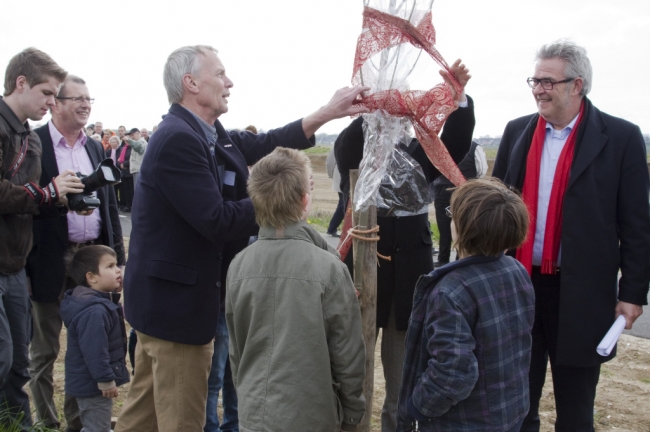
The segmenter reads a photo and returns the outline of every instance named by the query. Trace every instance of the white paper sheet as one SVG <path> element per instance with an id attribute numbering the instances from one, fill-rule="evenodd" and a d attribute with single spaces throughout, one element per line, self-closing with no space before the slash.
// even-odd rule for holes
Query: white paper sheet
<path id="1" fill-rule="evenodd" d="M 597 352 L 602 356 L 608 356 L 611 352 L 616 344 L 626 325 L 626 320 L 623 315 L 619 315 L 615 322 L 597 347 Z"/>

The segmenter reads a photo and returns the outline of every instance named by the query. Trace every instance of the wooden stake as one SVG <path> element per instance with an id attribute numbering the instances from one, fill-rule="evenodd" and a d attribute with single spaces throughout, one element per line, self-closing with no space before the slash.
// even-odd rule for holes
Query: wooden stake
<path id="1" fill-rule="evenodd" d="M 354 239 L 353 244 L 354 286 L 360 293 L 360 302 L 362 325 L 362 331 L 366 350 L 365 373 L 363 391 L 366 401 L 366 414 L 357 428 L 358 432 L 370 432 L 371 428 L 374 381 L 374 357 L 376 337 L 377 265 L 377 242 L 370 242 Z M 354 211 L 352 215 L 352 225 L 360 230 L 367 230 L 376 227 L 376 206 L 372 205 L 366 211 L 360 212 Z M 350 191 L 352 203 L 354 200 L 354 191 L 358 178 L 359 170 L 350 170 Z"/>

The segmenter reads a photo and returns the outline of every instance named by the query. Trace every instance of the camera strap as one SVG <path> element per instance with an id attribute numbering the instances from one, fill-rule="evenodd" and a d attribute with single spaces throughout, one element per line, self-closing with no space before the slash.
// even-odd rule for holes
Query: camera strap
<path id="1" fill-rule="evenodd" d="M 16 174 L 25 159 L 28 147 L 28 135 L 25 135 L 22 140 L 22 143 L 20 151 L 11 168 L 6 172 L 5 179 L 9 180 Z"/>

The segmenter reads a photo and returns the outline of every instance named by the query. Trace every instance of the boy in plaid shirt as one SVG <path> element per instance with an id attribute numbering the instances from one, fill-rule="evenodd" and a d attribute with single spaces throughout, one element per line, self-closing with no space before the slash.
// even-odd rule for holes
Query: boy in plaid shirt
<path id="1" fill-rule="evenodd" d="M 448 210 L 452 219 L 452 234 L 460 259 L 444 266 L 421 278 L 415 290 L 413 310 L 407 334 L 404 370 L 398 410 L 398 431 L 518 431 L 529 408 L 528 379 L 531 344 L 531 332 L 534 316 L 534 293 L 531 281 L 524 267 L 513 258 L 504 254 L 506 250 L 518 247 L 524 240 L 529 222 L 527 210 L 522 200 L 496 179 L 480 179 L 467 182 L 454 192 Z"/>

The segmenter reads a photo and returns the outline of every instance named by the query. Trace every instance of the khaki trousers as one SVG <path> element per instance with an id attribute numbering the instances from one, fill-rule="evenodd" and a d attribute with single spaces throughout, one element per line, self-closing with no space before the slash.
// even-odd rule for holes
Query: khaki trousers
<path id="1" fill-rule="evenodd" d="M 138 340 L 135 356 L 135 375 L 114 432 L 202 432 L 205 424 L 208 381 L 214 346 L 212 341 L 205 345 L 194 345 L 175 343 L 151 337 L 136 331 Z"/>
<path id="2" fill-rule="evenodd" d="M 61 296 L 55 303 L 44 303 L 32 301 L 33 335 L 30 347 L 30 353 L 31 361 L 28 369 L 31 377 L 28 385 L 30 389 L 36 413 L 36 420 L 49 427 L 59 427 L 60 423 L 53 398 L 54 391 L 53 378 L 53 369 L 60 350 L 60 335 L 62 327 L 62 320 L 60 316 L 60 308 Z M 75 430 L 81 430 L 82 426 L 79 415 L 79 410 L 76 399 L 66 394 L 64 398 L 64 415 L 68 428 Z M 65 282 L 61 295 L 66 289 Z"/>

